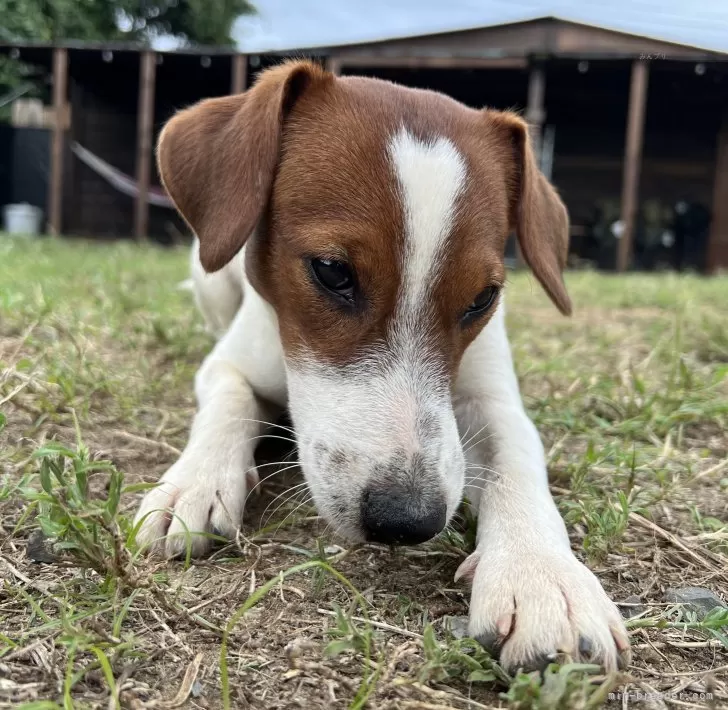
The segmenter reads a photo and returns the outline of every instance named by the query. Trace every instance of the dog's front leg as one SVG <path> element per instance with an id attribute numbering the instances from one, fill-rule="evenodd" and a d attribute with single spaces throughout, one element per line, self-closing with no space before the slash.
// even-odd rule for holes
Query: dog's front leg
<path id="1" fill-rule="evenodd" d="M 466 493 L 478 515 L 476 551 L 458 569 L 458 576 L 472 578 L 470 633 L 497 654 L 506 668 L 540 668 L 558 653 L 568 653 L 572 658 L 599 663 L 611 670 L 627 660 L 629 644 L 621 616 L 595 576 L 572 553 L 565 525 L 549 492 L 543 447 L 536 429 L 523 408 L 504 324 L 504 308 L 502 304 L 488 325 L 464 355 L 456 386 L 456 412 L 464 440 L 468 465 Z"/>
<path id="2" fill-rule="evenodd" d="M 154 550 L 173 557 L 184 553 L 189 543 L 195 556 L 204 552 L 210 547 L 210 532 L 233 539 L 240 525 L 247 494 L 257 480 L 254 457 L 255 445 L 272 409 L 255 395 L 259 391 L 273 401 L 285 398 L 285 373 L 274 320 L 265 317 L 265 307 L 255 293 L 249 292 L 233 323 L 197 372 L 195 386 L 198 405 L 187 444 L 179 459 L 164 475 L 159 485 L 146 494 L 134 522 L 142 522 L 137 540 Z"/>

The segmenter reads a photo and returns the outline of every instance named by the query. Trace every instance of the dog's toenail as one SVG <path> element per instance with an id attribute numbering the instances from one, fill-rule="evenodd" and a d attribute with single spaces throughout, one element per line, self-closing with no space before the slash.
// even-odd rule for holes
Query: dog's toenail
<path id="1" fill-rule="evenodd" d="M 497 657 L 503 642 L 503 637 L 496 631 L 488 631 L 476 637 L 476 639 L 491 656 Z"/>
<path id="2" fill-rule="evenodd" d="M 510 633 L 512 628 L 513 620 L 513 613 L 506 613 L 501 616 L 496 623 L 496 627 L 497 631 L 501 637 L 506 638 Z"/>
<path id="3" fill-rule="evenodd" d="M 479 553 L 473 553 L 461 563 L 456 572 L 453 581 L 458 582 L 461 578 L 468 582 L 472 582 L 480 557 Z"/>
<path id="4" fill-rule="evenodd" d="M 558 658 L 558 654 L 554 652 L 537 655 L 520 665 L 512 667 L 511 672 L 519 669 L 523 672 L 528 673 L 536 671 L 543 673 L 550 664 L 557 662 Z"/>
<path id="5" fill-rule="evenodd" d="M 630 649 L 630 645 L 629 638 L 622 632 L 618 629 L 613 628 L 612 626 L 611 630 L 612 636 L 617 647 L 618 651 L 626 651 Z"/>

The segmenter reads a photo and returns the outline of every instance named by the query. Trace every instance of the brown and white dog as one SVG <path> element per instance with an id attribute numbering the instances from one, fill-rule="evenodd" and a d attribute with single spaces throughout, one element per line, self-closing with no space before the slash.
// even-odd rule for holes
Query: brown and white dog
<path id="1" fill-rule="evenodd" d="M 185 451 L 142 502 L 140 540 L 171 556 L 184 551 L 191 532 L 235 535 L 255 472 L 254 451 L 271 403 L 288 408 L 295 428 L 301 467 L 320 514 L 348 539 L 410 545 L 434 537 L 450 522 L 465 493 L 478 515 L 477 547 L 457 573 L 471 577 L 470 633 L 498 652 L 506 667 L 534 667 L 561 651 L 612 669 L 628 657 L 628 639 L 620 615 L 594 575 L 572 554 L 566 530 L 549 491 L 543 445 L 521 402 L 504 323 L 504 248 L 508 234 L 515 229 L 524 258 L 558 309 L 566 315 L 572 309 L 562 278 L 568 244 L 568 217 L 561 200 L 536 167 L 524 122 L 512 113 L 471 109 L 445 96 L 373 79 L 333 76 L 311 62 L 294 61 L 266 70 L 247 93 L 203 101 L 171 118 L 161 135 L 158 151 L 160 174 L 172 199 L 198 238 L 191 258 L 197 302 L 219 340 L 195 377 L 198 407 Z M 192 539 L 194 553 L 205 552 L 208 537 Z"/>

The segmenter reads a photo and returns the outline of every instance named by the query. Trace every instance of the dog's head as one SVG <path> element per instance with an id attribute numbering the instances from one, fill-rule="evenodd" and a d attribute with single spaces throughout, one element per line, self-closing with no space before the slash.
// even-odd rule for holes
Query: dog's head
<path id="1" fill-rule="evenodd" d="M 245 94 L 207 100 L 177 114 L 164 129 L 157 152 L 162 180 L 179 210 L 200 240 L 200 260 L 207 271 L 220 270 L 247 243 L 245 259 L 249 281 L 277 313 L 288 373 L 289 406 L 296 431 L 303 470 L 320 512 L 347 536 L 392 542 L 419 542 L 439 532 L 457 508 L 463 491 L 465 463 L 451 399 L 452 384 L 463 352 L 493 316 L 505 281 L 504 250 L 508 235 L 515 229 L 523 256 L 559 310 L 568 314 L 571 305 L 561 277 L 567 253 L 568 223 L 565 207 L 536 167 L 525 123 L 514 114 L 468 108 L 442 95 L 364 78 L 338 78 L 309 62 L 289 62 L 267 70 Z"/>

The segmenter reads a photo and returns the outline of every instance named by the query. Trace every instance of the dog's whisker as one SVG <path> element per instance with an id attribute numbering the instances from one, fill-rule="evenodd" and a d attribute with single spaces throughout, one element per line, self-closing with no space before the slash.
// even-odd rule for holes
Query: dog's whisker
<path id="1" fill-rule="evenodd" d="M 279 459 L 279 461 L 275 461 L 262 464 L 260 466 L 274 465 L 278 463 L 282 463 L 287 464 L 294 463 L 300 465 L 298 458 L 298 451 L 294 448 Z"/>
<path id="2" fill-rule="evenodd" d="M 293 462 L 284 458 L 280 461 L 266 462 L 260 464 L 256 464 L 247 469 L 246 473 L 251 470 L 255 469 L 259 469 L 267 467 L 278 466 L 286 464 L 290 466 L 298 466 L 299 462 L 297 461 Z M 268 475 L 273 475 L 272 473 Z"/>
<path id="3" fill-rule="evenodd" d="M 269 519 L 284 505 L 298 494 L 306 489 L 307 483 L 304 481 L 285 490 L 273 498 L 268 504 L 261 515 L 262 519 L 274 503 L 283 497 L 283 499 L 280 504 L 276 507 L 268 517 Z"/>
<path id="4" fill-rule="evenodd" d="M 500 472 L 486 465 L 482 464 L 469 463 L 465 465 L 465 470 L 473 470 L 484 471 L 496 474 L 500 476 Z"/>
<path id="5" fill-rule="evenodd" d="M 515 494 L 519 493 L 518 489 L 515 488 L 495 479 L 491 480 L 476 479 L 465 485 L 471 490 L 476 490 L 485 491 L 489 488 L 495 487 L 502 490 Z M 481 485 L 474 485 L 477 483 L 481 483 Z"/>
<path id="6" fill-rule="evenodd" d="M 464 434 L 461 438 L 461 442 L 465 445 L 473 438 L 477 437 L 480 433 L 486 429 L 489 423 L 486 423 L 468 439 L 466 441 Z M 473 425 L 469 425 L 468 432 L 469 432 L 472 426 Z"/>
<path id="7" fill-rule="evenodd" d="M 298 467 L 298 463 L 294 463 L 294 464 L 287 466 L 268 474 L 264 477 L 261 477 L 257 483 L 248 491 L 246 497 L 246 501 L 255 490 L 265 482 L 268 482 L 275 476 Z"/>
<path id="8" fill-rule="evenodd" d="M 293 428 L 289 427 L 279 424 L 263 420 L 247 418 L 240 417 L 238 421 L 246 422 L 255 423 L 270 427 L 287 431 L 293 435 L 295 435 L 295 432 Z"/>
<path id="9" fill-rule="evenodd" d="M 461 440 L 461 444 L 464 448 L 468 446 L 472 441 L 474 439 L 482 433 L 489 425 L 489 423 L 487 423 L 482 427 L 472 436 L 466 441 Z"/>
<path id="10" fill-rule="evenodd" d="M 490 434 L 481 438 L 474 442 L 471 440 L 468 445 L 463 448 L 463 454 L 466 455 L 478 446 L 484 443 L 490 439 L 495 435 Z"/>
<path id="11" fill-rule="evenodd" d="M 295 496 L 293 496 L 288 499 L 262 521 L 261 527 L 265 529 L 274 524 L 279 510 L 286 505 L 294 506 L 281 520 L 275 527 L 272 534 L 274 535 L 294 510 L 297 510 L 303 499 L 304 502 L 307 498 L 306 494 L 301 497 L 302 491 Z"/>
<path id="12" fill-rule="evenodd" d="M 288 437 L 270 434 L 262 434 L 255 436 L 248 439 L 249 441 L 253 441 L 265 439 L 281 440 L 294 445 L 294 446 L 298 444 L 295 440 Z"/>
<path id="13" fill-rule="evenodd" d="M 521 496 L 523 491 L 508 485 L 497 479 L 492 479 L 484 480 L 477 477 L 473 477 L 472 481 L 481 483 L 481 486 L 466 482 L 465 487 L 470 491 L 478 491 L 481 493 L 487 493 L 486 489 L 494 487 L 506 492 L 515 496 Z M 523 499 L 521 503 L 526 511 L 538 512 L 542 509 L 536 504 Z"/>
<path id="14" fill-rule="evenodd" d="M 303 506 L 313 503 L 313 498 L 311 494 L 303 499 L 298 505 L 283 518 L 274 531 L 272 535 L 274 537 L 280 529 L 286 522 L 290 518 L 292 518 Z"/>
<path id="15" fill-rule="evenodd" d="M 467 429 L 466 430 L 460 437 L 461 445 L 468 435 L 472 426 L 473 425 L 468 425 Z"/>
<path id="16" fill-rule="evenodd" d="M 467 476 L 464 478 L 466 487 L 472 490 L 477 490 L 484 492 L 487 487 L 496 487 L 507 492 L 515 494 L 522 493 L 519 489 L 503 482 L 503 476 L 496 470 L 485 467 L 478 467 L 478 470 L 485 471 L 493 474 L 494 477 L 485 478 L 482 476 Z M 473 484 L 477 482 L 483 484 L 479 486 Z"/>
<path id="17" fill-rule="evenodd" d="M 263 512 L 264 515 L 272 504 L 273 505 L 280 497 L 297 492 L 305 486 L 307 485 L 306 481 L 302 481 L 292 486 L 286 487 L 282 492 L 277 495 L 270 501 Z"/>
<path id="18" fill-rule="evenodd" d="M 334 531 L 330 522 L 326 521 L 323 532 L 318 535 L 322 538 L 326 538 L 327 534 L 328 535 L 329 531 Z"/>
<path id="19" fill-rule="evenodd" d="M 280 509 L 289 504 L 297 502 L 301 495 L 307 495 L 309 492 L 308 488 L 304 485 L 300 485 L 288 491 L 284 492 L 289 494 L 265 517 L 264 524 L 265 528 L 275 517 Z M 263 517 L 270 508 L 274 501 L 271 501 L 261 515 L 261 520 Z M 282 494 L 273 499 L 276 500 L 285 494 Z"/>
<path id="20" fill-rule="evenodd" d="M 498 482 L 500 477 L 496 471 L 489 471 L 481 471 L 477 474 L 472 476 L 466 476 L 464 480 L 469 483 L 477 481 L 482 481 L 485 483 L 489 483 Z"/>
<path id="21" fill-rule="evenodd" d="M 464 480 L 468 483 L 478 481 L 482 481 L 485 483 L 490 483 L 498 480 L 498 475 L 496 471 L 485 471 L 481 470 L 478 474 L 471 476 L 466 476 Z"/>

